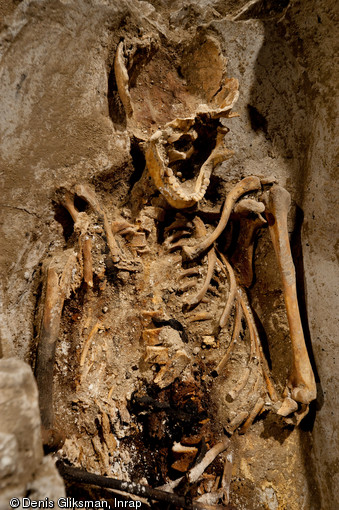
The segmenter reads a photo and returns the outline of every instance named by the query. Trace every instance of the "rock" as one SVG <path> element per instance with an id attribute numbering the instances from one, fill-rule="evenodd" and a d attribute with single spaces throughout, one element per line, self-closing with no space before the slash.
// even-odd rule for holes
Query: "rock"
<path id="1" fill-rule="evenodd" d="M 20 497 L 25 495 L 28 489 L 34 491 L 42 498 L 48 497 L 54 499 L 65 495 L 64 486 L 52 459 L 43 457 L 40 416 L 38 401 L 38 393 L 36 383 L 30 367 L 22 361 L 12 358 L 0 360 L 0 492 L 0 508 L 7 508 L 9 499 L 13 497 Z"/>

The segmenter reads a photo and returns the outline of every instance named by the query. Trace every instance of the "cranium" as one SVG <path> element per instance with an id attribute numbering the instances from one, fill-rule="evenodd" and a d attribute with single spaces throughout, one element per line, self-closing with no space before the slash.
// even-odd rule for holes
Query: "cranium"
<path id="1" fill-rule="evenodd" d="M 238 98 L 238 80 L 225 77 L 225 60 L 218 42 L 211 35 L 194 38 L 181 55 L 179 68 L 176 60 L 163 59 L 160 65 L 157 61 L 161 56 L 161 47 L 156 50 L 149 51 L 149 58 L 140 71 L 135 70 L 134 59 L 137 63 L 138 44 L 146 44 L 145 40 L 136 44 L 132 56 L 125 52 L 123 42 L 119 44 L 115 61 L 115 67 L 118 91 L 126 112 L 128 129 L 132 132 L 134 137 L 144 142 L 146 166 L 156 186 L 172 207 L 180 209 L 192 207 L 204 197 L 214 168 L 230 156 L 231 152 L 224 145 L 224 136 L 229 130 L 220 123 L 220 118 L 236 116 L 231 110 Z M 143 85 L 142 100 L 138 91 L 138 82 Z M 158 130 L 154 133 L 153 125 L 158 126 Z M 139 79 L 134 78 L 138 71 Z"/>

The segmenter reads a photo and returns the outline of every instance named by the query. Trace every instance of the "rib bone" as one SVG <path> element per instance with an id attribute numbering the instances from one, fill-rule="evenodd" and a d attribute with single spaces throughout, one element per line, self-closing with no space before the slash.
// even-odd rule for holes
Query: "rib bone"
<path id="1" fill-rule="evenodd" d="M 315 381 L 305 342 L 298 305 L 296 286 L 295 271 L 289 242 L 287 224 L 287 216 L 291 201 L 289 193 L 283 188 L 275 184 L 270 191 L 267 209 L 269 228 L 275 252 L 277 257 L 282 280 L 284 296 L 291 337 L 293 358 L 293 365 L 291 374 L 287 385 L 291 392 L 291 397 L 296 401 L 305 404 L 309 403 L 316 398 L 316 388 Z"/>

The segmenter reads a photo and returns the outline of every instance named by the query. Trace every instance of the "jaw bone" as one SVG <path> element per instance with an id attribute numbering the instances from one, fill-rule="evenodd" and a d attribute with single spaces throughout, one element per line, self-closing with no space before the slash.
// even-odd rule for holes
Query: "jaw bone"
<path id="1" fill-rule="evenodd" d="M 172 122 L 167 124 L 163 130 L 155 132 L 147 145 L 145 156 L 147 169 L 152 177 L 156 186 L 171 206 L 180 209 L 188 208 L 193 206 L 203 198 L 210 182 L 210 177 L 215 167 L 223 161 L 231 156 L 232 152 L 227 149 L 224 145 L 223 139 L 225 134 L 228 130 L 220 125 L 217 129 L 216 140 L 215 146 L 208 157 L 202 165 L 195 181 L 190 180 L 183 184 L 175 175 L 173 171 L 169 166 L 172 162 L 182 160 L 189 160 L 194 150 L 192 146 L 187 152 L 180 152 L 175 150 L 171 144 L 179 140 L 184 137 L 189 138 L 192 143 L 198 136 L 194 129 L 195 117 L 185 119 L 177 119 Z M 175 153 L 175 159 L 172 158 Z"/>

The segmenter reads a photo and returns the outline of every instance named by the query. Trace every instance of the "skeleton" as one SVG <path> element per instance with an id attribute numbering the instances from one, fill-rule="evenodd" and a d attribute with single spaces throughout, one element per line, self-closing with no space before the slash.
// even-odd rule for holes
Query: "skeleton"
<path id="1" fill-rule="evenodd" d="M 244 358 L 240 375 L 233 384 L 231 376 L 225 398 L 230 408 L 228 423 L 223 424 L 229 436 L 235 433 L 244 434 L 263 411 L 274 412 L 296 425 L 307 414 L 309 403 L 316 398 L 315 382 L 306 347 L 297 303 L 295 275 L 288 238 L 287 217 L 290 201 L 289 193 L 272 180 L 253 176 L 245 177 L 228 192 L 220 213 L 205 211 L 200 205 L 208 189 L 214 168 L 231 155 L 224 145 L 224 136 L 228 131 L 219 120 L 235 116 L 231 110 L 238 97 L 237 80 L 227 80 L 212 102 L 199 105 L 188 117 L 172 120 L 142 141 L 146 163 L 146 169 L 161 197 L 148 203 L 146 198 L 132 219 L 123 218 L 118 211 L 105 210 L 91 185 L 81 184 L 60 192 L 58 200 L 74 221 L 73 246 L 59 255 L 55 255 L 45 264 L 46 278 L 45 301 L 43 305 L 36 365 L 36 375 L 39 388 L 42 423 L 50 442 L 54 426 L 53 376 L 55 349 L 65 302 L 84 285 L 85 301 L 93 298 L 94 288 L 103 293 L 107 285 L 108 266 L 121 284 L 135 278 L 141 290 L 140 304 L 145 307 L 140 313 L 142 356 L 140 361 L 148 382 L 159 391 L 169 391 L 181 379 L 187 381 L 187 393 L 183 397 L 184 402 L 196 402 L 199 423 L 194 425 L 195 434 L 184 435 L 172 443 L 173 469 L 187 473 L 186 482 L 195 484 L 211 460 L 227 447 L 228 440 L 211 449 L 208 457 L 189 470 L 197 457 L 199 443 L 211 433 L 194 379 L 192 367 L 194 357 L 190 343 L 199 334 L 206 346 L 219 348 L 222 352 L 207 369 L 216 378 L 224 377 L 235 349 L 240 346 L 242 354 L 246 346 L 240 338 L 246 332 L 251 353 Z M 259 230 L 268 224 L 281 276 L 292 345 L 293 367 L 283 395 L 279 396 L 272 379 L 246 293 L 253 280 L 253 261 L 254 241 Z M 88 358 L 98 334 L 105 329 L 103 316 L 92 323 L 90 315 L 82 331 L 81 353 L 75 375 L 77 397 L 85 402 L 82 392 L 96 360 Z M 106 400 L 86 400 L 86 406 L 95 406 L 99 413 L 103 441 L 93 438 L 93 447 L 110 472 L 105 456 L 113 454 L 117 444 L 113 434 L 107 403 L 113 393 L 113 385 Z M 115 62 L 117 88 L 126 111 L 130 129 L 141 135 L 135 119 L 123 42 L 118 47 Z M 230 225 L 239 225 L 238 242 L 230 260 L 221 240 Z M 209 502 L 215 502 L 221 497 L 229 501 L 229 465 L 231 457 L 226 461 L 221 488 L 214 487 Z M 132 192 L 132 200 L 140 204 L 139 196 L 147 194 L 144 177 Z M 125 407 L 119 410 L 121 422 L 128 423 L 129 417 Z M 75 204 L 79 198 L 87 205 L 85 211 L 79 211 Z M 153 292 L 152 303 L 147 302 L 148 290 Z M 101 257 L 106 245 L 108 254 L 106 261 Z M 162 248 L 158 243 L 159 232 L 163 238 Z"/>

